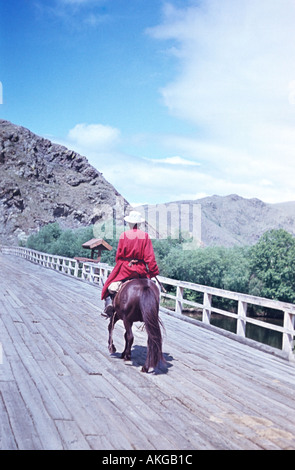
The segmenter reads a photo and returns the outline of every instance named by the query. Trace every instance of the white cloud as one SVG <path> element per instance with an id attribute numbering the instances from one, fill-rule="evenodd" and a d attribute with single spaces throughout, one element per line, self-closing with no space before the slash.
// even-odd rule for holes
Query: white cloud
<path id="1" fill-rule="evenodd" d="M 167 52 L 173 55 L 178 66 L 174 78 L 160 90 L 165 106 L 175 117 L 191 122 L 195 130 L 190 135 L 166 134 L 142 135 L 125 136 L 119 129 L 101 124 L 77 124 L 67 135 L 68 145 L 88 157 L 90 162 L 130 201 L 159 203 L 203 195 L 236 193 L 244 197 L 257 197 L 267 202 L 295 200 L 295 11 L 295 0 L 206 0 L 198 1 L 190 0 L 190 6 L 178 9 L 169 4 L 165 5 L 163 23 L 149 30 L 149 35 L 161 41 L 168 41 Z M 146 159 L 122 152 L 122 144 L 137 147 L 137 155 L 145 155 Z M 158 161 L 147 148 L 157 149 Z"/>
<path id="2" fill-rule="evenodd" d="M 191 160 L 189 160 L 179 156 L 174 156 L 170 157 L 167 157 L 163 159 L 146 159 L 155 163 L 162 163 L 170 165 L 172 165 L 199 166 L 199 163 Z"/>
<path id="3" fill-rule="evenodd" d="M 181 64 L 181 73 L 174 81 L 162 89 L 165 103 L 174 115 L 189 119 L 198 124 L 222 125 L 222 130 L 232 125 L 234 117 L 238 119 L 237 124 L 249 122 L 249 115 L 256 115 L 255 120 L 269 116 L 273 118 L 274 111 L 280 104 L 280 111 L 285 111 L 288 106 L 288 87 L 290 80 L 295 79 L 293 59 L 295 50 L 294 37 L 295 4 L 292 0 L 258 0 L 208 0 L 201 2 L 202 6 L 178 10 L 171 6 L 167 8 L 165 22 L 149 32 L 157 38 L 176 41 L 177 57 Z"/>
<path id="4" fill-rule="evenodd" d="M 168 53 L 173 54 L 179 65 L 179 71 L 173 80 L 160 90 L 165 104 L 173 116 L 192 122 L 196 127 L 198 137 L 186 138 L 179 136 L 169 136 L 168 143 L 177 145 L 174 150 L 189 158 L 193 157 L 202 163 L 202 171 L 208 170 L 213 176 L 219 174 L 219 180 L 226 182 L 221 191 L 236 187 L 238 193 L 250 197 L 261 197 L 265 200 L 278 200 L 295 199 L 295 105 L 295 4 L 293 0 L 204 0 L 180 9 L 166 4 L 162 25 L 149 29 L 148 33 L 156 39 L 169 41 Z M 264 183 L 271 180 L 272 185 Z M 216 192 L 213 187 L 209 193 Z"/>
<path id="5" fill-rule="evenodd" d="M 101 24 L 109 20 L 109 16 L 103 12 L 102 5 L 109 0 L 52 0 L 49 2 L 45 2 L 40 0 L 36 0 L 33 2 L 35 8 L 38 13 L 44 15 L 49 20 L 60 21 L 62 27 L 65 26 L 70 33 L 79 33 L 87 28 L 92 27 L 94 28 Z"/>
<path id="6" fill-rule="evenodd" d="M 94 151 L 99 152 L 107 149 L 108 150 L 117 144 L 120 138 L 120 131 L 113 127 L 107 125 L 97 124 L 90 124 L 80 123 L 70 130 L 67 137 L 68 141 L 74 145 L 78 148 L 86 149 L 88 151 L 92 152 Z"/>
<path id="7" fill-rule="evenodd" d="M 238 153 L 230 148 L 204 143 L 196 139 L 173 135 L 166 135 L 158 136 L 166 153 L 173 150 L 178 150 L 187 157 L 173 156 L 157 160 L 132 156 L 119 150 L 121 143 L 121 133 L 118 129 L 100 124 L 78 124 L 69 131 L 66 139 L 60 143 L 86 156 L 91 164 L 104 174 L 105 178 L 130 202 L 142 203 L 161 203 L 178 200 L 195 199 L 214 194 L 226 195 L 236 193 L 244 197 L 257 197 L 267 202 L 275 202 L 295 199 L 292 192 L 295 168 L 294 161 L 290 173 L 281 167 L 279 160 L 271 162 L 266 166 L 263 160 L 250 160 L 247 153 Z M 286 185 L 280 185 L 272 178 L 275 173 L 279 180 L 288 181 Z M 195 155 L 200 156 L 200 163 L 196 161 Z"/>
<path id="8" fill-rule="evenodd" d="M 105 3 L 106 0 L 57 0 L 58 3 L 62 5 L 66 5 L 70 7 L 75 7 L 89 6 L 102 5 L 100 4 Z"/>
<path id="9" fill-rule="evenodd" d="M 89 3 L 89 0 L 59 0 L 60 3 L 70 5 L 80 5 L 84 4 Z"/>
<path id="10" fill-rule="evenodd" d="M 293 80 L 289 82 L 289 93 L 288 98 L 289 96 L 289 102 L 291 105 L 295 105 L 295 80 Z"/>

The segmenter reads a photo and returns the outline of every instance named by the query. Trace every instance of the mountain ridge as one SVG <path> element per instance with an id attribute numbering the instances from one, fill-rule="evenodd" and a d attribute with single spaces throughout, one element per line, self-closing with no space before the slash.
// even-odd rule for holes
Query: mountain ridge
<path id="1" fill-rule="evenodd" d="M 169 212 L 169 206 L 171 210 L 169 215 L 170 233 L 178 229 L 180 220 L 179 211 L 186 207 L 186 214 L 189 213 L 190 229 L 192 225 L 192 212 L 191 207 L 195 204 L 201 206 L 201 244 L 205 246 L 220 246 L 251 245 L 255 244 L 264 233 L 269 230 L 282 228 L 295 236 L 295 201 L 280 203 L 266 203 L 256 198 L 247 199 L 235 194 L 224 196 L 214 195 L 195 200 L 186 200 L 176 201 L 164 204 Z M 158 210 L 160 205 L 144 205 L 137 208 L 143 213 L 148 215 L 151 220 L 156 220 Z"/>
<path id="2" fill-rule="evenodd" d="M 0 243 L 5 244 L 16 243 L 23 240 L 46 224 L 58 221 L 62 228 L 77 228 L 93 224 L 111 216 L 117 198 L 124 208 L 130 205 L 109 182 L 103 177 L 102 173 L 90 165 L 86 157 L 80 155 L 76 152 L 35 134 L 28 129 L 14 124 L 8 121 L 0 120 L 0 236 Z"/>

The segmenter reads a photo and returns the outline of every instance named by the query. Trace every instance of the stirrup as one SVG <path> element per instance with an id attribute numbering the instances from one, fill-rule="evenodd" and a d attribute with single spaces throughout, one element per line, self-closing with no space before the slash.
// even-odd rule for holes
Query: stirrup
<path id="1" fill-rule="evenodd" d="M 111 305 L 106 306 L 104 310 L 101 314 L 103 316 L 107 318 L 111 318 L 113 316 L 114 310 L 113 305 L 109 304 Z"/>
<path id="2" fill-rule="evenodd" d="M 103 316 L 107 318 L 112 318 L 114 312 L 113 303 L 113 298 L 110 296 L 108 296 L 105 300 L 105 307 L 103 312 L 102 315 Z"/>

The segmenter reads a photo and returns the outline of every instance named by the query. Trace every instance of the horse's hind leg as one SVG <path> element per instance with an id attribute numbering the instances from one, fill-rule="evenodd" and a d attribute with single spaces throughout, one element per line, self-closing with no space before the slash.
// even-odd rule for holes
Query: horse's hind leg
<path id="1" fill-rule="evenodd" d="M 125 321 L 124 322 L 125 330 L 126 330 L 124 335 L 125 339 L 125 348 L 121 356 L 122 359 L 126 360 L 130 360 L 131 358 L 131 348 L 133 343 L 134 337 L 132 331 L 132 323 L 130 324 L 129 322 Z"/>
<path id="2" fill-rule="evenodd" d="M 147 352 L 147 354 L 145 363 L 142 367 L 141 371 L 145 373 L 148 373 L 150 366 L 150 352 L 149 348 L 150 350 L 150 344 L 149 344 L 150 342 L 148 337 Z"/>
<path id="3" fill-rule="evenodd" d="M 116 352 L 116 349 L 113 343 L 113 331 L 115 324 L 118 320 L 116 313 L 111 317 L 108 327 L 109 335 L 108 344 L 108 348 L 110 353 L 112 354 Z"/>

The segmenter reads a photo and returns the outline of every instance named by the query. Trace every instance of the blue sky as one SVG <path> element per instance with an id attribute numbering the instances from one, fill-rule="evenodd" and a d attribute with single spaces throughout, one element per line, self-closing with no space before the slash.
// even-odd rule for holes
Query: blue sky
<path id="1" fill-rule="evenodd" d="M 295 199 L 295 0 L 2 0 L 0 6 L 0 80 L 3 91 L 3 102 L 0 106 L 0 117 L 28 128 L 38 134 L 82 153 L 130 203 L 160 203 L 184 199 L 194 199 L 214 194 L 224 195 L 235 193 L 248 198 L 257 197 L 267 202 L 281 202 Z"/>

